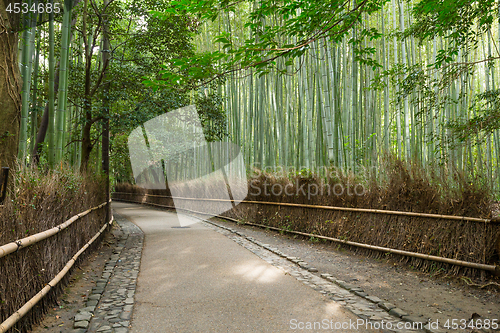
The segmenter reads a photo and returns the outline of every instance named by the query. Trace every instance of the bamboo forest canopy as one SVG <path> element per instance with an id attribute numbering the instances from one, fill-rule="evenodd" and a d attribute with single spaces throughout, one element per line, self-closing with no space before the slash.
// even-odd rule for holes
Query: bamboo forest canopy
<path id="1" fill-rule="evenodd" d="M 293 64 L 293 59 L 302 56 L 311 46 L 313 42 L 326 38 L 338 41 L 357 24 L 361 23 L 364 16 L 373 13 L 381 8 L 383 1 L 378 0 L 361 2 L 351 1 L 269 1 L 239 1 L 235 2 L 223 1 L 172 1 L 172 8 L 165 12 L 155 12 L 157 17 L 164 18 L 173 15 L 189 14 L 201 21 L 214 22 L 229 16 L 240 22 L 241 28 L 248 29 L 245 39 L 238 35 L 238 31 L 221 30 L 220 34 L 214 34 L 211 42 L 219 44 L 218 49 L 211 52 L 197 54 L 190 58 L 174 59 L 172 65 L 180 70 L 175 73 L 165 70 L 163 79 L 169 85 L 177 83 L 183 85 L 190 80 L 200 80 L 205 83 L 233 72 L 253 68 L 261 75 L 269 73 L 272 67 L 283 73 L 287 73 L 285 66 Z M 357 46 L 363 37 L 377 38 L 381 35 L 374 29 L 362 29 L 352 41 L 352 45 Z M 370 50 L 357 47 L 356 50 L 360 56 L 364 51 L 370 54 Z M 278 59 L 282 59 L 283 66 L 277 66 Z"/>
<path id="2" fill-rule="evenodd" d="M 233 141 L 242 146 L 248 164 L 262 167 L 282 165 L 311 168 L 327 165 L 354 170 L 360 166 L 375 166 L 384 152 L 393 152 L 400 158 L 445 168 L 449 174 L 466 171 L 472 174 L 484 174 L 487 180 L 498 184 L 500 175 L 498 171 L 500 151 L 498 132 L 500 124 L 500 96 L 497 86 L 500 40 L 499 1 L 437 0 L 407 1 L 392 0 L 342 1 L 306 1 L 296 0 L 274 1 L 182 1 L 172 1 L 172 7 L 165 11 L 153 11 L 154 15 L 161 19 L 174 15 L 187 15 L 197 22 L 196 51 L 192 56 L 175 58 L 163 66 L 160 79 L 146 80 L 147 85 L 154 88 L 196 89 L 217 82 L 224 97 L 230 135 Z"/>
<path id="3" fill-rule="evenodd" d="M 391 3 L 387 0 L 343 1 L 243 1 L 213 1 L 172 1 L 172 7 L 165 12 L 152 12 L 158 17 L 167 19 L 171 15 L 191 15 L 201 21 L 214 22 L 224 17 L 235 17 L 248 32 L 244 41 L 237 35 L 237 31 L 222 31 L 217 35 L 213 35 L 212 42 L 219 44 L 218 49 L 206 54 L 198 54 L 190 58 L 175 59 L 174 63 L 181 70 L 187 70 L 193 79 L 207 79 L 213 76 L 220 76 L 235 71 L 251 68 L 255 68 L 258 73 L 267 73 L 270 67 L 276 67 L 278 58 L 288 59 L 282 64 L 291 66 L 293 58 L 301 57 L 311 47 L 313 42 L 326 38 L 335 42 L 341 42 L 345 36 L 349 36 L 349 42 L 356 53 L 357 60 L 370 61 L 375 66 L 382 67 L 376 59 L 369 59 L 369 55 L 376 54 L 374 49 L 360 45 L 364 38 L 377 39 L 383 37 L 379 27 L 366 24 L 371 15 L 377 15 L 386 4 L 394 6 L 407 6 L 407 15 L 413 16 L 413 21 L 406 30 L 391 32 L 401 37 L 413 36 L 421 42 L 440 36 L 447 40 L 445 47 L 439 49 L 434 65 L 438 67 L 453 61 L 453 56 L 458 55 L 459 49 L 466 53 L 472 50 L 498 20 L 498 4 L 495 0 L 479 1 L 448 1 L 424 0 L 419 2 Z M 165 77 L 175 82 L 183 78 L 166 72 Z M 351 35 L 353 28 L 358 28 L 355 36 Z M 195 66 L 201 64 L 206 66 Z"/>

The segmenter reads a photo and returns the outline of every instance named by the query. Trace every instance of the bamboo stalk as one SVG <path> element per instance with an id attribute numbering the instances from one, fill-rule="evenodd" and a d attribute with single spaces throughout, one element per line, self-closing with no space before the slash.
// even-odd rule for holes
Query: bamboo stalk
<path id="1" fill-rule="evenodd" d="M 400 103 L 398 100 L 395 104 L 396 125 L 397 131 L 397 155 L 400 160 L 402 157 L 402 145 L 403 139 L 402 141 L 401 124 L 401 118 Z M 395 32 L 397 31 L 396 4 L 394 0 L 391 0 L 392 12 L 393 24 L 393 28 Z M 399 63 L 398 52 L 398 48 L 397 37 L 395 33 L 393 38 L 394 50 L 394 65 Z M 396 92 L 400 90 L 399 87 L 399 83 L 396 83 L 395 88 Z"/>
<path id="2" fill-rule="evenodd" d="M 28 137 L 27 132 L 29 107 L 30 101 L 31 71 L 32 73 L 32 55 L 34 47 L 34 42 L 36 31 L 36 14 L 35 16 L 34 23 L 30 17 L 34 14 L 28 14 L 24 20 L 26 27 L 25 31 L 23 33 L 22 62 L 22 68 L 21 72 L 23 80 L 21 98 L 21 109 L 20 116 L 21 114 L 19 133 L 19 140 L 18 157 L 22 163 L 25 163 L 27 152 L 27 141 Z M 31 1 L 26 2 L 30 8 L 31 6 Z M 28 28 L 30 23 L 34 25 L 33 28 Z"/>
<path id="3" fill-rule="evenodd" d="M 40 48 L 42 36 L 42 32 L 40 30 L 39 35 L 37 42 L 34 60 L 33 79 L 33 87 L 32 102 L 33 106 L 31 112 L 31 126 L 30 143 L 29 152 L 32 152 L 35 144 L 36 140 L 38 125 L 38 112 L 39 114 L 38 105 L 38 76 L 39 72 L 40 52 Z"/>
<path id="4" fill-rule="evenodd" d="M 390 132 L 389 127 L 390 123 L 389 116 L 389 83 L 388 78 L 386 75 L 384 78 L 384 136 L 383 134 L 384 141 L 384 148 L 385 152 L 389 152 L 390 146 Z M 387 62 L 386 46 L 385 27 L 383 7 L 382 5 L 381 25 L 382 23 L 382 49 L 383 71 L 386 71 L 388 67 Z"/>
<path id="5" fill-rule="evenodd" d="M 54 18 L 54 14 L 52 11 L 49 15 L 49 58 L 48 60 L 49 74 L 48 103 L 48 159 L 49 167 L 53 168 L 55 161 L 55 92 L 55 45 Z M 50 4 L 53 4 L 53 0 L 51 0 Z"/>
<path id="6" fill-rule="evenodd" d="M 71 25 L 70 23 L 71 19 L 72 1 L 65 0 L 64 7 L 63 22 L 61 34 L 61 44 L 60 67 L 59 69 L 60 73 L 59 81 L 58 104 L 58 108 L 56 116 L 55 135 L 55 161 L 57 165 L 63 159 L 63 147 L 64 125 L 67 102 L 68 76 L 68 69 L 70 53 L 69 52 L 70 36 Z"/>
<path id="7" fill-rule="evenodd" d="M 93 207 L 85 211 L 74 216 L 63 223 L 57 226 L 47 230 L 24 238 L 7 244 L 0 247 L 0 258 L 17 251 L 18 249 L 34 244 L 52 236 L 58 233 L 63 230 L 82 217 L 87 215 L 93 211 L 101 208 L 107 204 L 107 201 L 95 207 Z"/>
<path id="8" fill-rule="evenodd" d="M 409 110 L 408 97 L 405 93 L 404 100 L 404 127 L 403 138 L 404 142 L 405 154 L 406 159 L 410 160 L 412 156 L 411 155 L 410 130 L 410 121 Z M 406 49 L 407 47 L 406 42 L 406 38 L 402 38 L 401 43 L 401 56 L 403 68 L 405 68 L 405 73 L 402 80 L 405 80 L 407 76 L 406 74 L 407 62 Z M 399 15 L 400 21 L 400 29 L 402 33 L 405 31 L 404 20 L 403 2 L 398 1 L 399 10 L 400 16 Z"/>
<path id="9" fill-rule="evenodd" d="M 103 226 L 81 249 L 71 258 L 60 272 L 40 291 L 34 296 L 18 310 L 8 318 L 4 322 L 0 324 L 0 333 L 4 333 L 8 330 L 14 325 L 45 296 L 51 289 L 57 285 L 68 272 L 82 253 L 96 240 L 113 221 L 113 217 L 111 220 L 103 225 Z"/>

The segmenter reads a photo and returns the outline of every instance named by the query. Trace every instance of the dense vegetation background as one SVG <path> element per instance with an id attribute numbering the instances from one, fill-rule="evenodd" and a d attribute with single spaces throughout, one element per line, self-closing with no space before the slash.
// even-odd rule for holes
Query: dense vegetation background
<path id="1" fill-rule="evenodd" d="M 369 169 L 382 176 L 381 159 L 386 152 L 453 179 L 459 174 L 497 191 L 500 185 L 499 92 L 497 88 L 500 35 L 499 4 L 495 1 L 380 0 L 352 1 L 187 1 L 120 1 L 66 0 L 60 3 L 61 13 L 14 13 L 11 0 L 1 6 L 2 51 L 1 60 L 5 69 L 2 88 L 1 159 L 2 165 L 10 165 L 16 156 L 23 163 L 53 168 L 63 161 L 80 170 L 105 171 L 109 137 L 112 177 L 119 181 L 133 181 L 126 143 L 128 135 L 133 129 L 156 116 L 185 105 L 196 104 L 208 140 L 229 140 L 241 146 L 247 166 L 261 168 L 283 166 L 297 170 L 330 167 L 356 172 Z M 52 2 L 27 0 L 28 8 L 46 6 Z"/>

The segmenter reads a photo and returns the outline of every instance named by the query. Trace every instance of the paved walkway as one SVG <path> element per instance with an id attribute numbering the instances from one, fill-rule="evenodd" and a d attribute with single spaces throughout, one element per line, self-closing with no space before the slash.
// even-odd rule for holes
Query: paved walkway
<path id="1" fill-rule="evenodd" d="M 291 276 L 261 259 L 223 235 L 200 223 L 194 224 L 187 228 L 177 228 L 179 223 L 175 214 L 151 209 L 147 207 L 120 203 L 114 203 L 113 208 L 121 215 L 129 219 L 142 229 L 145 234 L 145 243 L 135 299 L 135 306 L 131 329 L 132 333 L 159 332 L 290 332 L 295 318 L 296 322 L 319 322 L 326 320 L 336 322 L 356 322 L 357 317 L 343 309 L 339 305 L 310 288 L 305 286 Z"/>
<path id="2" fill-rule="evenodd" d="M 288 257 L 276 249 L 226 227 L 202 222 L 181 228 L 176 214 L 135 204 L 113 202 L 114 218 L 123 231 L 123 235 L 96 286 L 89 297 L 86 305 L 75 318 L 74 333 L 128 333 L 207 332 L 413 332 L 418 330 L 394 329 L 399 325 L 403 328 L 405 323 L 399 319 L 405 315 L 389 304 L 365 294 L 361 289 L 352 288 L 344 282 L 326 274 L 319 275 L 316 270 L 298 258 Z"/>

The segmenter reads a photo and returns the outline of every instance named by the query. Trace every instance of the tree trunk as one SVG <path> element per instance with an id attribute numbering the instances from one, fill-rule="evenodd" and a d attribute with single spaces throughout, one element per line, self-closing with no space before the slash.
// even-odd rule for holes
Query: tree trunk
<path id="1" fill-rule="evenodd" d="M 110 133 L 109 128 L 109 97 L 110 83 L 104 75 L 105 84 L 104 85 L 104 101 L 103 99 L 104 112 L 102 140 L 102 169 L 106 176 L 106 200 L 110 200 L 110 189 L 109 166 L 109 137 Z M 103 44 L 102 61 L 104 67 L 109 62 L 110 54 L 109 25 L 108 27 L 109 18 L 106 12 L 103 16 Z M 111 207 L 108 201 L 106 208 L 106 221 L 109 221 L 111 214 Z M 109 0 L 104 0 L 103 4 L 106 8 L 109 4 Z"/>
<path id="2" fill-rule="evenodd" d="M 6 12 L 6 7 L 15 1 L 2 1 L 0 4 L 0 46 L 0 69 L 0 82 L 3 82 L 0 86 L 0 166 L 4 166 L 13 167 L 18 150 L 21 103 L 21 97 L 20 93 L 21 89 L 20 76 L 18 61 L 18 33 L 13 31 L 18 30 L 20 15 Z"/>
<path id="3" fill-rule="evenodd" d="M 83 106 L 84 114 L 86 122 L 82 132 L 82 158 L 80 168 L 80 172 L 85 172 L 87 168 L 88 163 L 90 159 L 90 154 L 92 150 L 93 146 L 91 139 L 92 116 L 91 93 L 91 67 L 92 51 L 88 43 L 86 36 L 84 36 L 84 40 L 86 41 L 85 48 L 86 49 L 85 54 L 86 54 L 85 59 L 85 74 L 84 91 Z"/>
<path id="4" fill-rule="evenodd" d="M 35 146 L 32 153 L 32 161 L 35 165 L 39 162 L 40 154 L 42 150 L 42 144 L 45 140 L 49 124 L 49 102 L 47 102 L 45 106 L 40 125 L 37 135 L 36 140 Z M 57 91 L 59 87 L 59 62 L 55 71 L 54 84 L 54 91 Z"/>
<path id="5" fill-rule="evenodd" d="M 91 137 L 90 132 L 91 126 L 89 121 L 85 125 L 82 132 L 82 157 L 80 166 L 80 170 L 81 172 L 85 172 L 90 158 L 90 154 L 92 149 Z M 89 115 L 89 113 L 85 112 L 86 115 Z M 87 122 L 89 119 L 87 116 Z"/>

